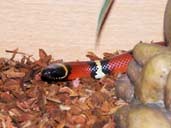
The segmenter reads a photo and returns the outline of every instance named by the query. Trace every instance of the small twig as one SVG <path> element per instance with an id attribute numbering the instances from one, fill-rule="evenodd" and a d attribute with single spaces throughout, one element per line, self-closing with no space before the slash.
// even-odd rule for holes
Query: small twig
<path id="1" fill-rule="evenodd" d="M 34 55 L 27 54 L 23 52 L 19 52 L 18 49 L 18 48 L 14 50 L 5 50 L 5 52 L 9 53 L 13 53 L 13 57 L 12 55 L 11 60 L 13 60 L 15 58 L 16 54 L 20 54 L 21 55 L 29 57 L 27 58 L 32 58 L 35 62 L 36 59 L 32 56 Z"/>
<path id="2" fill-rule="evenodd" d="M 16 50 L 11 51 L 9 51 L 13 53 L 13 54 L 11 58 L 9 59 L 12 60 L 15 58 L 15 57 L 18 51 L 18 48 L 14 49 Z M 10 50 L 6 50 L 6 52 L 10 52 L 8 51 Z"/>

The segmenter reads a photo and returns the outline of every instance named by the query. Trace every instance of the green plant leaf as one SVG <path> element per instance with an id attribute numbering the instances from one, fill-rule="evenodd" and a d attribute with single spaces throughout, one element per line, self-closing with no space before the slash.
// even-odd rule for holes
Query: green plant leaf
<path id="1" fill-rule="evenodd" d="M 164 21 L 164 35 L 166 42 L 167 40 L 168 45 L 170 45 L 171 47 L 171 0 L 168 0 L 167 5 L 165 10 Z"/>
<path id="2" fill-rule="evenodd" d="M 104 24 L 109 13 L 113 3 L 114 3 L 115 0 L 105 0 L 99 15 L 97 27 L 97 40 L 99 38 Z"/>

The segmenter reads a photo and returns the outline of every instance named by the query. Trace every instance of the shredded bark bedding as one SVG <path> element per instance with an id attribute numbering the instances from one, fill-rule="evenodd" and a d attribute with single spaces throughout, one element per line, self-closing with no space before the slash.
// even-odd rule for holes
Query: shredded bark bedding
<path id="1" fill-rule="evenodd" d="M 0 128 L 115 128 L 114 114 L 118 108 L 124 105 L 128 105 L 123 101 L 117 99 L 115 93 L 115 82 L 116 76 L 107 76 L 99 80 L 95 80 L 91 78 L 79 79 L 71 81 L 63 82 L 49 83 L 45 82 L 40 79 L 40 73 L 42 69 L 51 63 L 62 62 L 62 60 L 53 61 L 51 55 L 47 55 L 44 50 L 40 49 L 39 52 L 39 59 L 37 60 L 30 55 L 20 52 L 17 49 L 12 51 L 8 50 L 5 52 L 12 53 L 12 57 L 10 59 L 4 58 L 0 58 Z M 93 60 L 101 59 L 91 52 L 86 56 Z M 111 58 L 114 54 L 109 53 L 105 53 L 105 58 Z M 15 59 L 19 53 L 22 57 L 19 61 Z"/>

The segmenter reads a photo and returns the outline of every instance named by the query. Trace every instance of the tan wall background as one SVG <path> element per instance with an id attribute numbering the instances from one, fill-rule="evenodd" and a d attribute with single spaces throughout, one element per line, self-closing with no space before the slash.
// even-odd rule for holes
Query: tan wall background
<path id="1" fill-rule="evenodd" d="M 98 14 L 103 3 L 103 0 L 1 0 L 0 3 L 0 56 L 8 56 L 10 55 L 4 52 L 7 49 L 12 49 L 19 48 L 20 50 L 33 55 L 37 57 L 39 48 L 43 48 L 56 59 L 58 58 L 66 60 L 78 60 L 86 59 L 85 54 L 89 51 L 94 51 L 95 37 Z M 112 52 L 117 49 L 131 49 L 135 44 L 141 40 L 144 41 L 149 42 L 153 40 L 155 41 L 159 41 L 163 40 L 163 16 L 165 7 L 167 0 L 116 0 L 116 2 L 112 9 L 106 25 L 103 32 L 102 37 L 99 48 L 95 53 L 100 54 L 106 51 Z"/>

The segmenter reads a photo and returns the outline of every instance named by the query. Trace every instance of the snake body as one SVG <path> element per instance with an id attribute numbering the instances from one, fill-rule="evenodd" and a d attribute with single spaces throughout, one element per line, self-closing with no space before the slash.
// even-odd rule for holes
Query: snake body
<path id="1" fill-rule="evenodd" d="M 129 52 L 112 57 L 114 58 L 110 59 L 107 59 L 95 61 L 85 61 L 71 62 L 59 63 L 51 64 L 42 70 L 41 75 L 41 79 L 44 81 L 49 81 L 47 82 L 56 81 L 62 81 L 73 80 L 77 78 L 88 78 L 93 77 L 91 78 L 99 79 L 103 77 L 107 74 L 115 74 L 124 73 L 128 70 L 127 69 L 129 63 L 133 58 L 132 54 Z M 163 45 L 166 43 L 162 42 L 158 42 L 154 44 L 158 44 Z"/>

